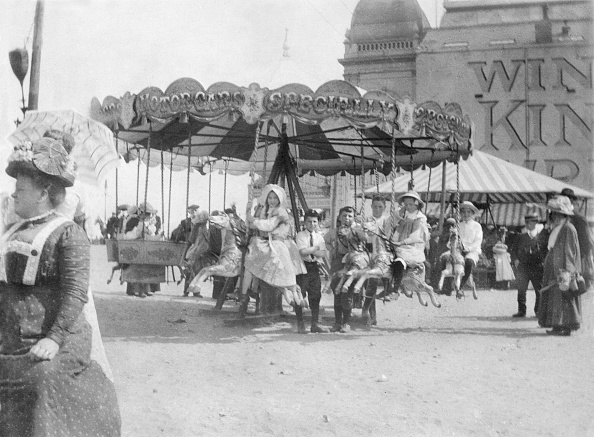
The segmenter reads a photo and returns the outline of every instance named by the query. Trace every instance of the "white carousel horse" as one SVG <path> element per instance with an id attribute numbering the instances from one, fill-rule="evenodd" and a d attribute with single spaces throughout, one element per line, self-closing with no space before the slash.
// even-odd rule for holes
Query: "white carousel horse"
<path id="1" fill-rule="evenodd" d="M 242 257 L 244 249 L 242 242 L 245 238 L 245 229 L 240 229 L 226 214 L 210 215 L 209 220 L 212 225 L 220 228 L 222 241 L 221 252 L 219 258 L 218 263 L 201 269 L 188 286 L 188 292 L 199 293 L 201 288 L 201 283 L 212 276 L 235 277 L 239 275 L 241 270 Z"/>

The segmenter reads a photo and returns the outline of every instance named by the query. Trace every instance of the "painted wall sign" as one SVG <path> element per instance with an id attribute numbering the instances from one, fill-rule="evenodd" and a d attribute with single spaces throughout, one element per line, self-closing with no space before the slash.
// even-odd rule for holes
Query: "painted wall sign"
<path id="1" fill-rule="evenodd" d="M 417 66 L 419 98 L 446 100 L 454 96 L 474 120 L 474 143 L 477 148 L 547 175 L 589 189 L 593 188 L 592 172 L 594 151 L 592 131 L 593 121 L 593 94 L 592 55 L 589 46 L 583 44 L 569 52 L 566 46 L 531 46 L 525 49 L 455 51 L 426 53 L 419 54 Z"/>

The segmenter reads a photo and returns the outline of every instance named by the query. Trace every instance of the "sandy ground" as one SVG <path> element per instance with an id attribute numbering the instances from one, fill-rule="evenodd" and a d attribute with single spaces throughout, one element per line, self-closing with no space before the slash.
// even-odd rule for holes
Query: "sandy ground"
<path id="1" fill-rule="evenodd" d="M 222 312 L 213 312 L 214 299 L 183 298 L 181 286 L 163 285 L 163 291 L 146 299 L 125 296 L 125 288 L 117 282 L 105 285 L 111 265 L 105 261 L 105 246 L 93 246 L 92 283 L 104 344 L 114 375 L 122 416 L 124 436 L 552 436 L 594 436 L 594 336 L 583 333 L 569 337 L 549 337 L 537 324 L 535 318 L 511 319 L 516 309 L 516 291 L 481 290 L 478 302 L 469 297 L 459 303 L 454 297 L 441 297 L 443 308 L 423 307 L 415 300 L 402 297 L 397 301 L 378 305 L 378 327 L 366 328 L 359 319 L 360 310 L 354 310 L 353 330 L 347 334 L 296 334 L 295 320 L 291 315 L 271 325 L 226 326 L 224 319 L 234 318 L 235 305 L 228 302 Z M 331 325 L 333 318 L 331 296 L 323 296 L 324 324 Z M 529 292 L 529 309 L 535 296 Z M 594 307 L 591 297 L 587 308 Z M 210 285 L 205 294 L 210 297 Z"/>

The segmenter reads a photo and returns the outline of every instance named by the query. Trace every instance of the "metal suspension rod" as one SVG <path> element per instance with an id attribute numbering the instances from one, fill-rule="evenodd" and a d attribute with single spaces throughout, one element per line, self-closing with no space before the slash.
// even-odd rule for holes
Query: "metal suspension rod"
<path id="1" fill-rule="evenodd" d="M 352 159 L 353 167 L 354 188 L 354 205 L 355 213 L 357 210 L 357 185 L 356 168 L 356 164 L 354 156 Z"/>
<path id="2" fill-rule="evenodd" d="M 267 180 L 267 167 L 268 153 L 269 141 L 268 137 L 270 129 L 270 123 L 267 123 L 267 133 L 265 138 L 264 153 L 263 174 L 263 179 L 265 183 Z"/>
<path id="3" fill-rule="evenodd" d="M 251 161 L 250 159 L 250 176 L 251 182 L 248 191 L 248 201 L 246 207 L 246 216 L 250 215 L 251 211 L 250 211 L 252 204 L 254 196 L 254 188 L 256 168 L 255 165 L 255 156 L 258 145 L 260 133 L 262 122 L 259 122 L 257 127 L 254 144 L 254 148 Z"/>
<path id="4" fill-rule="evenodd" d="M 173 164 L 173 155 L 170 155 L 170 166 L 169 187 L 168 206 L 168 215 L 167 219 L 168 233 L 169 237 L 171 234 L 170 224 L 171 214 L 171 200 L 172 186 Z"/>
<path id="5" fill-rule="evenodd" d="M 391 166 L 391 177 L 392 181 L 391 188 L 391 207 L 390 211 L 391 221 L 391 225 L 392 229 L 396 226 L 396 197 L 395 189 L 396 171 L 396 167 L 395 163 L 396 159 L 396 146 L 395 129 L 396 128 L 392 127 L 392 135 Z"/>
<path id="6" fill-rule="evenodd" d="M 212 163 L 209 163 L 210 170 L 209 175 L 209 182 L 208 201 L 208 209 L 209 215 L 211 212 L 211 202 L 212 182 Z"/>
<path id="7" fill-rule="evenodd" d="M 140 163 L 141 159 L 140 154 L 140 150 L 141 149 L 137 148 L 137 161 L 138 159 L 137 166 L 137 182 L 136 187 L 137 185 L 136 194 L 136 206 L 140 205 L 139 204 L 139 194 L 140 174 Z"/>
<path id="8" fill-rule="evenodd" d="M 224 186 L 223 205 L 223 210 L 225 209 L 226 205 L 227 182 L 227 174 L 229 162 L 230 161 L 226 160 L 224 162 Z"/>
<path id="9" fill-rule="evenodd" d="M 459 236 L 460 234 L 460 226 L 459 228 L 460 222 L 460 169 L 459 162 L 460 158 L 458 149 L 459 148 L 457 143 L 456 150 L 457 154 L 458 154 L 456 162 L 456 228 Z M 459 246 L 463 249 L 462 241 L 461 238 L 458 238 L 458 242 Z"/>
<path id="10" fill-rule="evenodd" d="M 361 210 L 361 215 L 364 222 L 365 220 L 365 206 L 364 185 L 364 176 L 365 172 L 364 163 L 364 150 L 362 146 L 361 147 L 361 174 L 360 178 L 361 186 L 362 203 Z"/>
<path id="11" fill-rule="evenodd" d="M 429 174 L 428 181 L 426 198 L 425 207 L 425 215 L 427 214 L 427 210 L 429 201 L 430 193 L 431 182 L 432 170 L 432 166 L 431 166 L 433 158 L 434 153 L 432 150 L 432 152 L 429 164 Z"/>
<path id="12" fill-rule="evenodd" d="M 189 206 L 190 184 L 191 161 L 191 142 L 192 138 L 190 125 L 188 122 L 188 144 L 187 165 L 187 169 L 186 192 L 186 212 Z"/>
<path id="13" fill-rule="evenodd" d="M 408 186 L 409 191 L 415 190 L 414 189 L 414 170 L 413 165 L 414 167 L 414 161 L 412 152 L 411 150 L 410 159 L 410 171 L 411 177 Z M 412 144 L 413 142 L 411 139 L 411 147 L 412 149 Z"/>
<path id="14" fill-rule="evenodd" d="M 119 203 L 118 197 L 119 185 L 119 174 L 118 167 L 116 167 L 115 176 L 115 208 L 116 214 L 117 214 Z M 119 160 L 119 140 L 118 131 L 117 128 L 115 132 L 116 148 L 116 152 L 118 155 L 118 162 Z"/>
<path id="15" fill-rule="evenodd" d="M 147 205 L 148 191 L 149 173 L 150 165 L 147 164 L 150 162 L 151 145 L 152 129 L 152 122 L 149 121 L 149 131 L 150 131 L 147 143 L 147 160 L 145 184 L 144 201 L 144 206 L 146 212 Z M 144 238 L 145 228 L 143 225 L 142 237 Z"/>
<path id="16" fill-rule="evenodd" d="M 161 205 L 162 209 L 161 210 L 161 214 L 162 218 L 164 218 L 165 206 L 165 197 L 164 199 L 165 194 L 164 189 L 165 189 L 164 184 L 164 155 L 162 147 L 160 152 L 161 156 L 161 166 L 160 164 L 161 170 Z M 161 221 L 161 230 L 163 230 L 164 226 L 163 221 Z"/>

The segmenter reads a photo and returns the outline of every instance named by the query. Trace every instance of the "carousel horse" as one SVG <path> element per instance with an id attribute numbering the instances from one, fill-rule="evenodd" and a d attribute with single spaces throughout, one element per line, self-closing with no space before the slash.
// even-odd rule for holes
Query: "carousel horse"
<path id="1" fill-rule="evenodd" d="M 119 282 L 120 280 L 120 285 L 124 283 L 123 279 L 122 278 L 122 271 L 123 265 L 119 263 L 116 264 L 116 265 L 112 267 L 110 276 L 107 281 L 107 284 L 110 284 L 116 271 L 120 270 L 120 275 Z"/>
<path id="2" fill-rule="evenodd" d="M 199 293 L 201 288 L 201 283 L 212 276 L 235 277 L 240 274 L 242 261 L 242 256 L 245 249 L 245 245 L 246 231 L 239 224 L 234 222 L 228 215 L 222 213 L 218 215 L 212 215 L 208 218 L 211 224 L 221 229 L 221 235 L 222 241 L 221 252 L 217 263 L 213 265 L 207 266 L 201 269 L 188 286 L 188 292 Z"/>
<path id="3" fill-rule="evenodd" d="M 347 253 L 343 259 L 345 266 L 346 267 L 337 273 L 342 274 L 341 280 L 336 287 L 335 293 L 339 291 L 343 293 L 347 293 L 349 288 L 355 280 L 361 278 L 364 274 L 370 270 L 371 262 L 370 256 L 365 248 L 361 249 L 355 247 Z"/>
<path id="4" fill-rule="evenodd" d="M 428 306 L 427 301 L 423 298 L 422 294 L 425 293 L 428 295 L 431 302 L 435 307 L 440 308 L 441 304 L 435 294 L 433 287 L 427 284 L 425 280 L 425 265 L 423 262 L 415 263 L 408 261 L 406 265 L 400 285 L 400 287 L 395 287 L 396 298 L 398 298 L 400 294 L 399 288 L 402 288 L 403 293 L 409 298 L 412 298 L 415 292 L 421 305 Z M 390 244 L 389 246 L 392 251 L 394 260 L 398 259 L 395 247 Z"/>
<path id="5" fill-rule="evenodd" d="M 456 293 L 456 297 L 460 298 L 464 295 L 461 291 L 461 280 L 464 273 L 464 266 L 465 260 L 460 250 L 458 230 L 454 226 L 450 231 L 450 239 L 449 237 L 450 250 L 443 253 L 440 257 L 440 266 L 445 264 L 445 268 L 442 270 L 438 285 L 438 289 L 442 290 L 445 278 L 448 277 L 454 277 L 453 284 Z M 476 297 L 476 292 L 473 293 Z"/>
<path id="6" fill-rule="evenodd" d="M 401 287 L 405 295 L 410 298 L 416 293 L 419 301 L 424 306 L 428 306 L 428 303 L 422 298 L 422 293 L 426 293 L 429 297 L 431 302 L 435 307 L 440 308 L 441 304 L 435 295 L 433 288 L 425 282 L 425 268 L 424 264 L 417 264 L 415 265 L 409 264 L 406 269 L 401 283 Z M 400 290 L 396 290 L 397 295 Z"/>
<path id="7" fill-rule="evenodd" d="M 355 294 L 361 292 L 364 284 L 368 279 L 388 279 L 391 277 L 390 273 L 391 255 L 386 252 L 379 252 L 379 253 L 372 255 L 368 268 L 358 271 L 345 282 L 345 286 L 350 286 L 350 279 L 357 277 L 358 279 L 354 287 Z"/>
<path id="8" fill-rule="evenodd" d="M 428 306 L 427 301 L 423 298 L 422 293 L 426 293 L 434 306 L 440 308 L 441 304 L 436 297 L 433 288 L 425 283 L 425 268 L 424 264 L 418 264 L 408 263 L 402 280 L 400 286 L 407 297 L 411 298 L 416 293 L 420 303 L 424 306 Z M 359 275 L 359 279 L 355 286 L 355 292 L 361 290 L 365 281 L 370 278 L 391 279 L 391 270 L 389 267 L 392 260 L 397 258 L 395 248 L 385 236 L 379 235 L 392 252 L 391 256 L 387 251 L 380 252 L 373 257 L 370 266 L 362 271 Z M 395 290 L 397 300 L 400 294 L 400 289 Z"/>

